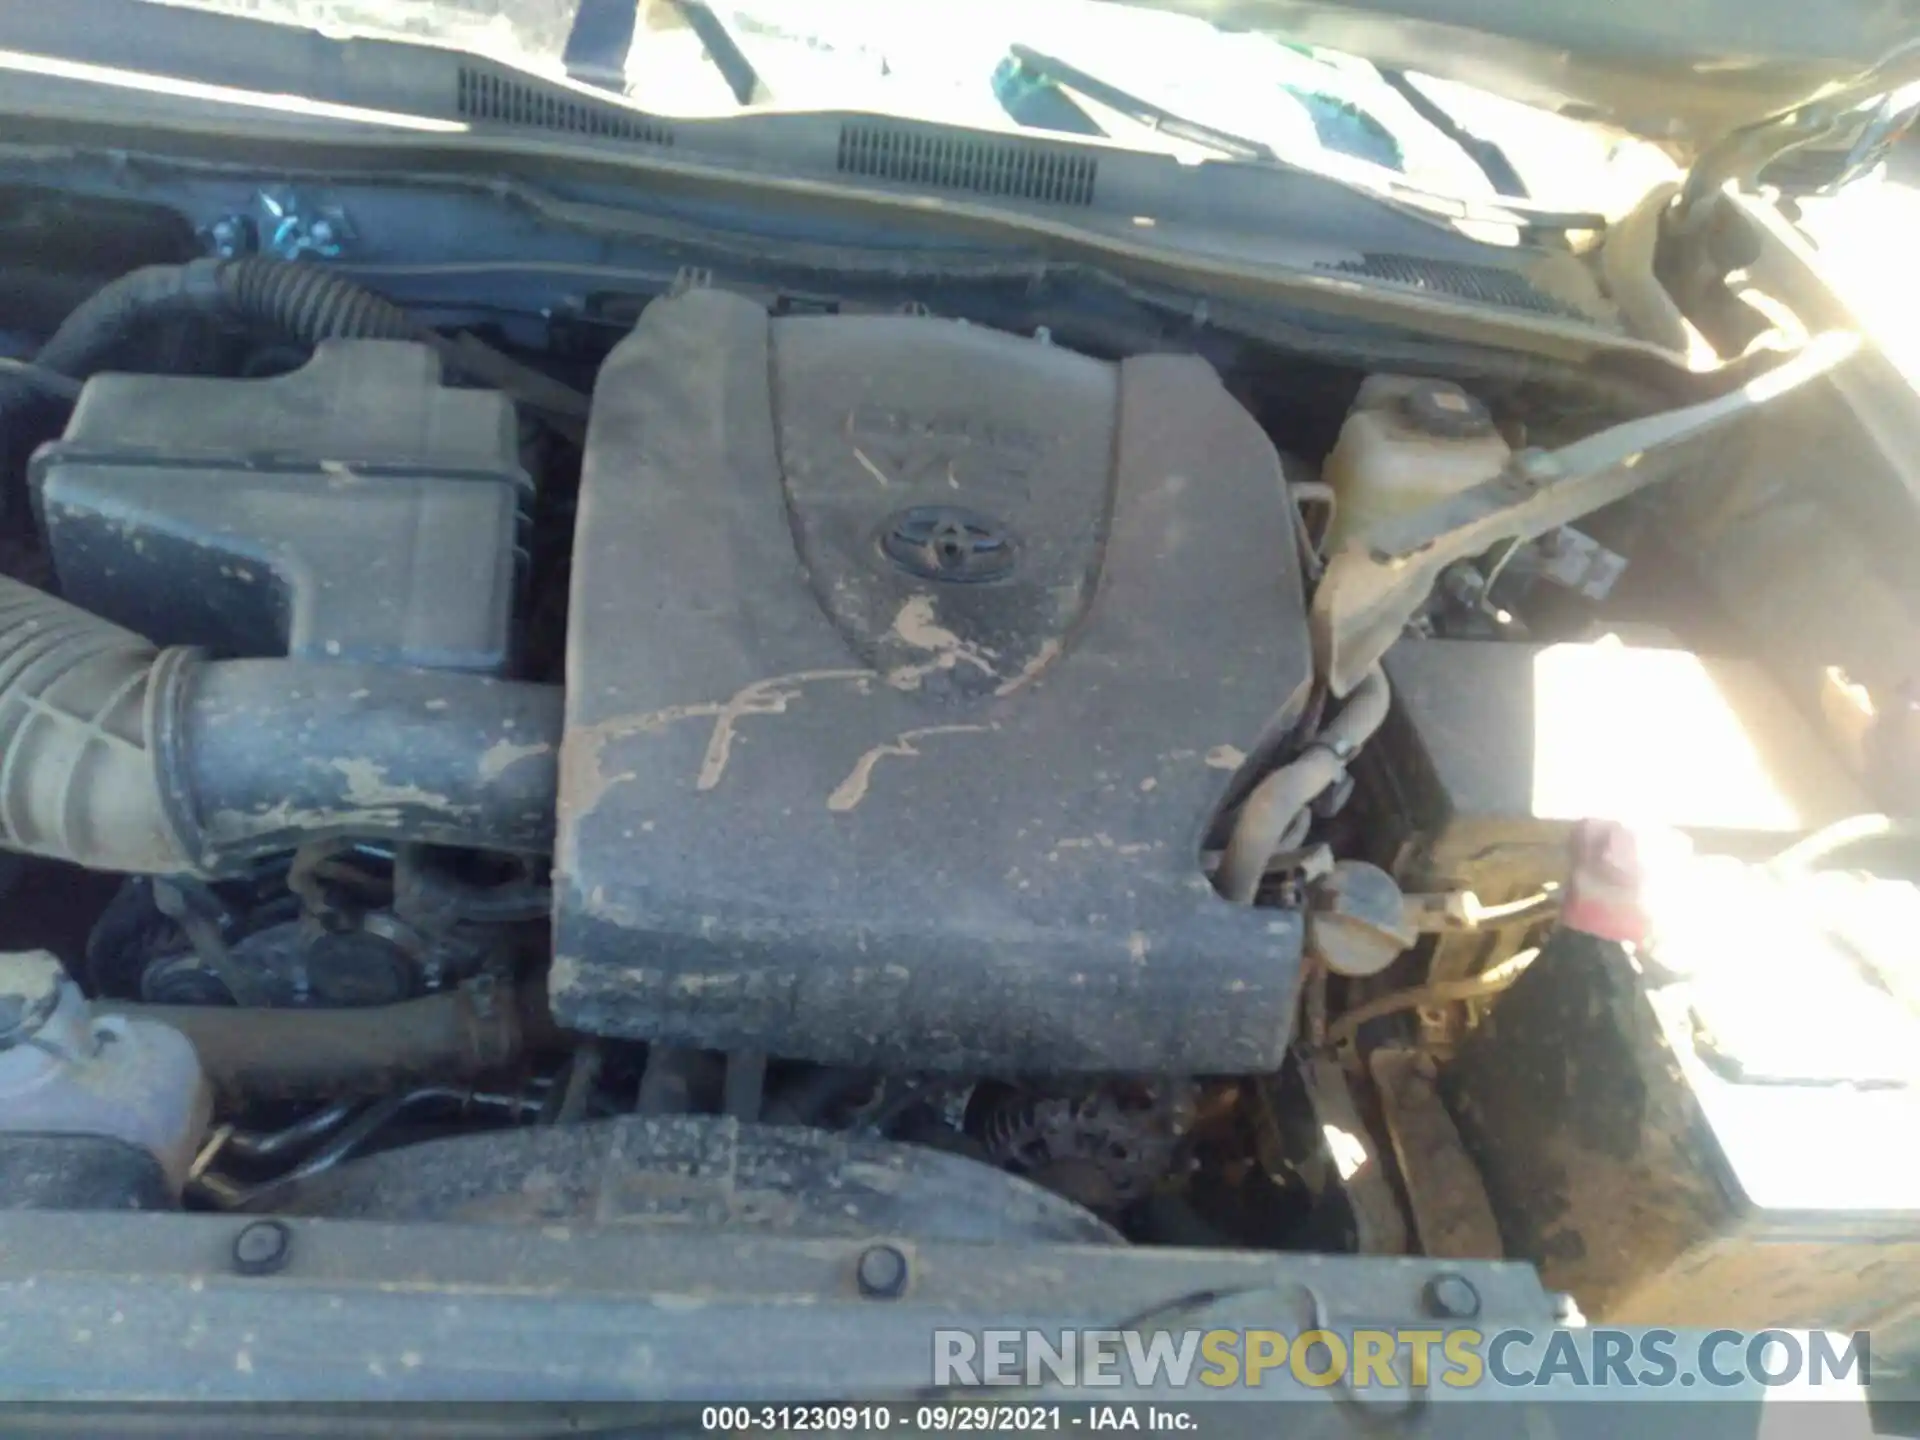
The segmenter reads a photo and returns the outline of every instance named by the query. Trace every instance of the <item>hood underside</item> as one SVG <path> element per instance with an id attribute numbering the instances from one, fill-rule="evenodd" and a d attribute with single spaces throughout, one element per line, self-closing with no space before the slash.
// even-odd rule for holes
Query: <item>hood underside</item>
<path id="1" fill-rule="evenodd" d="M 1920 4 L 1913 0 L 1697 0 L 1336 0 L 1123 0 L 1305 44 L 1320 46 L 1471 85 L 1583 119 L 1603 122 L 1656 141 L 1684 158 L 1729 132 L 1814 98 L 1849 89 L 1892 53 L 1920 41 Z"/>

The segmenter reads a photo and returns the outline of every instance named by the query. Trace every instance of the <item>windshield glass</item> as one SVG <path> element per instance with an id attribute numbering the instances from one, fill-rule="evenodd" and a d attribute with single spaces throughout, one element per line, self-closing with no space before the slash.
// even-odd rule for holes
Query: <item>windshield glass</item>
<path id="1" fill-rule="evenodd" d="M 149 0 L 305 26 L 335 35 L 374 35 L 447 45 L 608 92 L 655 113 L 690 117 L 758 110 L 850 110 L 992 129 L 1059 133 L 1198 161 L 1282 162 L 1376 189 L 1405 189 L 1469 199 L 1516 197 L 1550 205 L 1595 206 L 1595 177 L 1616 160 L 1617 139 L 1547 112 L 1422 75 L 1381 69 L 1363 59 L 1146 8 L 1094 0 L 741 0 Z"/>

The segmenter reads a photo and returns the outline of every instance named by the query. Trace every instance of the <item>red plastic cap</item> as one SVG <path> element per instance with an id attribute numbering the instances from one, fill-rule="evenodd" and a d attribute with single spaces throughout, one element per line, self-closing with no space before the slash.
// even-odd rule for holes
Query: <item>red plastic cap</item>
<path id="1" fill-rule="evenodd" d="M 1633 828 L 1619 821 L 1589 820 L 1576 824 L 1571 841 L 1571 867 L 1562 906 L 1561 926 L 1613 942 L 1643 944 L 1651 927 L 1646 905 L 1642 839 Z"/>

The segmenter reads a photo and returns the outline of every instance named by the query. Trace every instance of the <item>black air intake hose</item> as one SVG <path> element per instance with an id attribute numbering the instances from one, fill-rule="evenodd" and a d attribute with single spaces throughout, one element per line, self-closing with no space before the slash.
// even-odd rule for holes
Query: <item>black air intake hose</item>
<path id="1" fill-rule="evenodd" d="M 547 853 L 552 845 L 562 701 L 561 689 L 455 673 L 283 660 L 203 661 L 194 650 L 165 649 L 32 588 L 0 576 L 0 847 L 118 872 L 219 875 L 259 855 L 327 836 L 394 839 L 499 851 Z"/>

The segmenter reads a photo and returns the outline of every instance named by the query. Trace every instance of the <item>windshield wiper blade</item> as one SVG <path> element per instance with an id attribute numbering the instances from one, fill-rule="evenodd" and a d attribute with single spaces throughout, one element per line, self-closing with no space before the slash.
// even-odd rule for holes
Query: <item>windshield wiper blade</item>
<path id="1" fill-rule="evenodd" d="M 1147 128 L 1207 148 L 1234 159 L 1274 161 L 1280 159 L 1270 146 L 1256 139 L 1235 134 L 1177 114 L 1057 58 L 1049 56 L 1021 44 L 1013 44 L 1008 51 L 1020 66 L 1040 77 L 1077 92 Z"/>
<path id="2" fill-rule="evenodd" d="M 1406 101 L 1416 114 L 1443 134 L 1475 163 L 1501 198 L 1524 201 L 1531 198 L 1524 182 L 1504 150 L 1496 141 L 1473 133 L 1400 70 L 1376 66 L 1380 78 Z"/>

